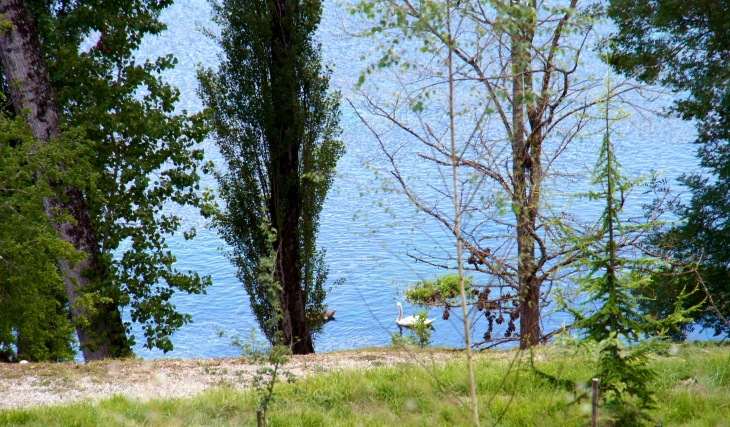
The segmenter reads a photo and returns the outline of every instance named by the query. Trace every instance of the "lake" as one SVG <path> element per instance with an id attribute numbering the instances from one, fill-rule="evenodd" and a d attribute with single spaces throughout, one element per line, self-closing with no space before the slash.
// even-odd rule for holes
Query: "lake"
<path id="1" fill-rule="evenodd" d="M 338 278 L 345 278 L 345 285 L 333 288 L 327 299 L 330 308 L 337 308 L 336 321 L 329 322 L 315 342 L 316 352 L 322 352 L 391 344 L 390 334 L 396 332 L 397 301 L 404 301 L 400 290 L 418 280 L 433 277 L 439 270 L 414 261 L 407 256 L 407 249 L 416 247 L 425 251 L 451 246 L 448 235 L 434 222 L 415 214 L 415 209 L 402 195 L 378 192 L 373 168 L 383 175 L 388 170 L 378 168 L 381 152 L 371 134 L 361 123 L 347 103 L 343 101 L 342 136 L 348 152 L 339 162 L 336 181 L 323 209 L 318 244 L 326 248 L 331 282 Z M 145 349 L 139 343 L 133 350 L 144 359 L 164 357 L 185 358 L 228 357 L 240 355 L 240 350 L 229 345 L 229 338 L 221 338 L 217 332 L 246 333 L 257 326 L 249 308 L 248 297 L 235 276 L 235 270 L 224 256 L 225 244 L 195 211 L 171 207 L 183 216 L 183 225 L 197 227 L 199 236 L 190 242 L 174 235 L 166 240 L 178 260 L 176 268 L 183 271 L 192 270 L 212 276 L 213 284 L 203 296 L 176 296 L 173 301 L 181 312 L 193 314 L 194 322 L 182 328 L 173 336 L 174 350 L 166 354 Z M 179 0 L 161 15 L 169 30 L 158 37 L 148 37 L 140 48 L 138 59 L 151 58 L 172 53 L 180 60 L 176 69 L 165 74 L 165 78 L 182 92 L 179 108 L 194 112 L 203 108 L 197 94 L 196 65 L 214 67 L 218 64 L 216 44 L 201 33 L 200 27 L 211 27 L 209 6 L 205 0 Z M 672 181 L 682 173 L 698 170 L 692 142 L 695 133 L 692 125 L 677 120 L 653 118 L 622 130 L 623 136 L 617 143 L 620 158 L 631 174 L 660 170 Z M 359 57 L 372 49 L 372 44 L 347 36 L 342 27 L 343 7 L 328 1 L 318 37 L 322 43 L 324 60 L 333 65 L 331 88 L 341 90 L 343 97 L 356 99 L 351 88 L 366 64 Z M 462 347 L 464 343 L 457 316 L 443 322 L 440 310 L 433 310 L 430 317 L 438 317 L 433 334 L 434 344 Z M 591 165 L 595 162 L 596 138 L 576 142 L 566 153 L 562 161 Z M 219 166 L 223 163 L 212 140 L 204 142 L 206 156 Z M 545 320 L 545 328 L 558 326 L 567 318 L 556 314 Z M 203 186 L 215 188 L 215 181 L 207 176 Z M 144 342 L 140 328 L 134 327 L 138 343 Z M 413 314 L 417 309 L 405 303 L 405 314 Z M 415 163 L 407 166 L 417 173 L 421 165 Z M 634 206 L 640 206 L 642 200 L 633 200 Z"/>

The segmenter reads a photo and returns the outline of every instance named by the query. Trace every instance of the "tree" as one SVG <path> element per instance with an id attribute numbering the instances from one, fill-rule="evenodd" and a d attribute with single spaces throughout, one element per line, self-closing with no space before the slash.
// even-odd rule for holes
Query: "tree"
<path id="1" fill-rule="evenodd" d="M 595 97 L 602 80 L 588 78 L 580 65 L 597 13 L 593 6 L 576 0 L 549 4 L 527 1 L 456 2 L 450 12 L 454 19 L 452 42 L 446 37 L 445 2 L 375 1 L 360 2 L 351 12 L 376 22 L 366 34 L 384 40 L 375 61 L 362 76 L 364 107 L 361 116 L 380 143 L 396 185 L 421 211 L 432 217 L 464 244 L 469 270 L 486 274 L 490 281 L 474 302 L 490 323 L 483 344 L 520 340 L 521 349 L 536 345 L 552 335 L 541 330 L 541 311 L 548 302 L 549 285 L 565 279 L 565 268 L 576 260 L 581 252 L 567 237 L 574 228 L 587 227 L 565 212 L 554 212 L 546 197 L 566 175 L 557 168 L 560 156 L 591 122 L 587 112 L 597 104 Z M 453 155 L 461 172 L 458 193 L 444 185 L 423 185 L 399 168 L 400 160 L 411 154 L 432 165 L 445 183 Z M 452 151 L 446 140 L 450 126 L 434 118 L 447 116 L 439 90 L 447 84 L 445 66 L 450 43 L 453 47 L 456 87 L 456 152 Z M 364 84 L 375 80 L 370 75 L 391 70 L 402 83 L 393 99 L 383 100 L 378 89 Z M 410 254 L 415 260 L 451 269 L 458 261 L 451 253 L 416 252 Z M 458 234 L 453 215 L 443 207 L 445 198 L 459 198 L 464 218 Z M 616 84 L 609 95 L 614 99 L 634 88 L 626 81 Z M 393 143 L 377 125 L 387 128 L 388 136 L 400 134 L 407 143 Z M 505 325 L 504 337 L 493 337 L 494 323 Z M 417 142 L 419 149 L 412 149 L 411 141 Z M 489 294 L 494 288 L 500 295 Z"/>
<path id="2" fill-rule="evenodd" d="M 648 365 L 652 339 L 663 338 L 669 328 L 686 320 L 687 311 L 676 304 L 668 316 L 661 320 L 640 312 L 640 298 L 635 291 L 645 286 L 652 278 L 651 272 L 673 270 L 669 260 L 642 250 L 643 240 L 650 231 L 662 225 L 652 214 L 644 221 L 627 217 L 623 210 L 627 197 L 634 187 L 642 182 L 642 178 L 632 180 L 625 177 L 615 151 L 611 132 L 613 123 L 624 118 L 623 113 L 612 111 L 611 101 L 607 100 L 603 108 L 605 122 L 604 137 L 592 175 L 591 185 L 602 187 L 599 191 L 591 191 L 583 196 L 592 200 L 605 201 L 605 207 L 594 228 L 595 232 L 579 237 L 579 246 L 583 248 L 581 258 L 573 265 L 579 272 L 580 294 L 585 297 L 581 309 L 570 308 L 575 317 L 574 327 L 585 340 L 597 344 L 599 350 L 596 375 L 600 380 L 602 399 L 614 425 L 640 426 L 647 417 L 646 411 L 656 404 L 651 384 L 658 374 Z M 683 300 L 685 295 L 681 293 L 678 299 Z"/>
<path id="3" fill-rule="evenodd" d="M 145 36 L 159 34 L 166 28 L 158 19 L 160 11 L 173 3 L 169 1 L 100 2 L 88 0 L 58 3 L 36 0 L 29 2 L 34 20 L 38 27 L 52 86 L 56 93 L 64 123 L 82 128 L 92 145 L 95 170 L 100 175 L 97 185 L 84 193 L 93 228 L 96 234 L 103 268 L 95 277 L 96 284 L 86 290 L 91 295 L 96 293 L 110 300 L 117 313 L 120 307 L 129 306 L 132 321 L 142 324 L 147 348 L 159 348 L 166 352 L 173 348 L 170 336 L 179 328 L 192 320 L 190 315 L 177 312 L 170 299 L 175 292 L 202 293 L 211 282 L 208 276 L 202 277 L 193 271 L 181 272 L 172 267 L 177 260 L 165 242 L 167 236 L 183 230 L 184 238 L 194 238 L 195 229 L 182 229 L 182 219 L 167 209 L 170 203 L 200 207 L 205 215 L 210 212 L 206 196 L 199 194 L 200 167 L 205 171 L 211 166 L 203 163 L 203 152 L 195 147 L 208 134 L 201 114 L 189 116 L 185 111 L 175 113 L 179 92 L 164 81 L 161 74 L 175 65 L 176 59 L 170 55 L 138 64 L 133 55 Z M 129 335 L 129 324 L 111 331 L 107 330 L 119 351 L 113 356 L 120 356 L 129 351 L 135 337 Z M 91 322 L 103 322 L 107 314 L 99 313 Z M 89 36 L 92 47 L 84 50 L 80 47 Z M 129 248 L 121 252 L 119 247 L 129 241 Z"/>
<path id="4" fill-rule="evenodd" d="M 88 254 L 87 258 L 72 266 L 69 259 L 59 258 L 58 263 L 64 279 L 66 291 L 72 314 L 77 324 L 77 332 L 86 360 L 92 360 L 110 357 L 119 351 L 110 338 L 114 332 L 123 331 L 120 313 L 108 300 L 98 298 L 84 301 L 84 290 L 92 283 L 88 271 L 99 274 L 101 266 L 97 240 L 89 219 L 84 198 L 78 188 L 72 185 L 65 185 L 62 197 L 44 198 L 43 210 L 58 232 L 61 239 L 72 244 L 78 250 Z M 36 30 L 29 11 L 23 0 L 5 0 L 0 3 L 0 13 L 3 17 L 3 28 L 0 37 L 0 57 L 16 114 L 24 118 L 31 129 L 34 138 L 43 142 L 60 137 L 60 120 L 44 59 L 40 47 Z M 89 311 L 103 315 L 96 323 L 89 324 L 85 317 Z M 73 219 L 60 221 L 56 217 L 59 212 L 68 212 Z"/>
<path id="5" fill-rule="evenodd" d="M 730 54 L 730 6 L 724 1 L 702 1 L 688 2 L 669 0 L 611 0 L 607 14 L 616 22 L 617 30 L 611 37 L 612 53 L 607 60 L 616 70 L 649 83 L 658 83 L 676 91 L 678 98 L 670 112 L 686 120 L 696 120 L 698 153 L 703 172 L 682 175 L 680 182 L 692 193 L 689 202 L 675 204 L 672 209 L 684 222 L 658 234 L 655 240 L 656 247 L 682 261 L 700 259 L 700 276 L 686 276 L 679 282 L 671 283 L 658 275 L 654 285 L 646 289 L 647 294 L 654 296 L 654 301 L 646 305 L 652 313 L 665 314 L 676 300 L 677 291 L 688 285 L 705 287 L 707 293 L 698 292 L 686 300 L 688 307 L 706 299 L 704 307 L 697 319 L 703 327 L 713 327 L 717 334 L 730 334 L 730 324 L 725 320 L 730 314 L 730 220 L 730 95 L 730 68 L 726 65 Z"/>
<path id="6" fill-rule="evenodd" d="M 317 0 L 283 1 L 228 0 L 219 4 L 213 3 L 215 21 L 222 29 L 218 42 L 222 49 L 220 69 L 217 73 L 210 69 L 200 70 L 200 94 L 209 110 L 217 144 L 227 162 L 228 170 L 217 174 L 226 209 L 218 219 L 218 227 L 224 238 L 233 248 L 231 259 L 238 269 L 238 275 L 249 295 L 251 306 L 260 326 L 271 343 L 289 345 L 295 355 L 314 352 L 311 331 L 316 325 L 306 318 L 315 319 L 324 308 L 324 284 L 328 274 L 323 251 L 317 250 L 315 242 L 321 208 L 333 178 L 335 165 L 345 148 L 338 139 L 339 105 L 337 96 L 328 96 L 329 73 L 321 66 L 320 47 L 312 38 L 321 18 L 322 3 Z M 271 282 L 262 278 L 274 262 L 273 276 L 280 289 L 272 294 Z M 277 304 L 282 313 L 275 313 Z"/>
<path id="7" fill-rule="evenodd" d="M 71 359 L 75 352 L 73 348 L 75 330 L 72 323 L 63 277 L 57 266 L 57 259 L 66 259 L 73 265 L 84 259 L 85 255 L 75 250 L 72 243 L 61 240 L 44 211 L 44 199 L 57 199 L 62 196 L 62 188 L 51 183 L 58 182 L 72 183 L 82 189 L 93 171 L 83 155 L 84 147 L 76 138 L 80 135 L 67 131 L 60 140 L 40 141 L 34 138 L 28 125 L 19 117 L 12 119 L 0 112 L 0 361 L 10 362 L 23 359 L 33 361 L 58 361 Z M 59 215 L 55 215 L 56 221 L 66 221 Z M 59 164 L 65 164 L 63 171 L 58 168 Z"/>

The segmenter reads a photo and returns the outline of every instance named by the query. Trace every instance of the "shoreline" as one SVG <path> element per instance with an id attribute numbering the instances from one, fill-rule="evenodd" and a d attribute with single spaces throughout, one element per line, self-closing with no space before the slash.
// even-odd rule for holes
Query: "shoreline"
<path id="1" fill-rule="evenodd" d="M 252 364 L 242 358 L 178 359 L 145 359 L 106 360 L 86 363 L 73 361 L 57 363 L 46 362 L 21 364 L 17 363 L 0 364 L 0 410 L 29 408 L 47 405 L 64 405 L 85 401 L 92 401 L 119 396 L 145 401 L 160 398 L 189 398 L 210 389 L 222 387 L 243 390 L 248 387 L 260 365 Z M 292 372 L 298 379 L 313 374 L 348 369 L 368 369 L 372 367 L 416 362 L 411 352 L 390 347 L 383 347 L 298 356 L 293 356 L 283 369 Z M 439 362 L 458 358 L 461 351 L 437 348 L 415 353 Z"/>

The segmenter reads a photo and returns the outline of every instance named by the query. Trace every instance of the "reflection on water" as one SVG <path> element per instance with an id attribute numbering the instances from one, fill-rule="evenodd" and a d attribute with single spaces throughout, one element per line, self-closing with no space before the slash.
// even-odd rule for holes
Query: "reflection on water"
<path id="1" fill-rule="evenodd" d="M 406 249 L 414 246 L 424 251 L 447 247 L 451 243 L 439 226 L 414 213 L 414 208 L 403 198 L 396 195 L 371 192 L 362 195 L 360 190 L 373 186 L 373 174 L 364 165 L 379 155 L 378 149 L 347 103 L 343 103 L 342 137 L 347 146 L 347 153 L 338 166 L 338 176 L 322 213 L 319 244 L 325 247 L 330 268 L 330 283 L 343 276 L 347 283 L 332 290 L 327 300 L 330 308 L 338 308 L 336 319 L 328 323 L 314 344 L 318 352 L 391 344 L 390 334 L 398 331 L 395 321 L 400 289 L 417 280 L 431 277 L 438 271 L 406 257 Z M 248 298 L 235 276 L 235 271 L 219 248 L 225 245 L 194 211 L 181 211 L 185 225 L 198 228 L 198 238 L 188 243 L 178 235 L 167 239 L 178 260 L 176 268 L 211 275 L 214 284 L 204 296 L 178 296 L 173 300 L 179 310 L 193 315 L 194 323 L 186 326 L 173 337 L 175 350 L 165 355 L 136 346 L 134 351 L 143 358 L 168 357 L 184 358 L 238 356 L 238 350 L 228 345 L 228 339 L 219 337 L 216 331 L 245 332 L 257 326 L 248 306 Z M 195 72 L 197 63 L 207 67 L 217 65 L 216 46 L 198 30 L 202 26 L 211 27 L 208 3 L 204 0 L 179 0 L 161 16 L 168 25 L 168 31 L 158 37 L 146 39 L 139 53 L 140 58 L 160 56 L 172 52 L 180 59 L 178 67 L 165 77 L 181 91 L 180 108 L 193 112 L 200 109 Z M 638 128 L 625 128 L 624 137 L 618 144 L 624 165 L 632 173 L 647 172 L 651 169 L 663 171 L 671 178 L 697 167 L 693 146 L 687 143 L 693 139 L 693 128 L 686 123 L 666 120 Z M 319 35 L 323 45 L 324 59 L 334 65 L 333 87 L 341 90 L 344 97 L 352 97 L 350 88 L 363 66 L 358 57 L 372 48 L 370 44 L 345 37 L 340 27 L 340 12 L 334 2 L 326 2 L 325 16 Z M 432 336 L 435 345 L 463 346 L 462 323 L 454 309 L 449 320 L 443 321 L 440 310 L 430 313 L 438 318 Z M 578 141 L 565 155 L 564 162 L 591 166 L 595 158 L 595 140 Z M 204 148 L 209 159 L 222 164 L 212 141 L 206 141 Z M 545 320 L 547 329 L 558 326 L 568 319 L 556 313 Z M 414 314 L 418 309 L 405 303 L 405 315 Z M 215 187 L 215 182 L 208 176 L 204 186 Z M 140 329 L 135 328 L 139 343 L 143 342 Z M 376 199 L 383 202 L 384 207 L 378 207 L 372 201 Z M 413 164 L 412 169 L 418 172 L 419 165 Z M 478 338 L 484 332 L 476 330 Z"/>

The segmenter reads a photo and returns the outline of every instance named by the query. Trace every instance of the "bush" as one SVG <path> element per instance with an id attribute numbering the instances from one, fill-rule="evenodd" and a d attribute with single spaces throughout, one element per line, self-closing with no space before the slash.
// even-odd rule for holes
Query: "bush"
<path id="1" fill-rule="evenodd" d="M 412 303 L 428 305 L 439 305 L 453 302 L 452 300 L 459 297 L 459 276 L 455 273 L 447 273 L 434 279 L 421 281 L 417 282 L 415 286 L 405 290 L 406 298 Z M 473 284 L 473 277 L 464 277 L 464 288 L 468 298 L 471 296 L 471 288 Z"/>

